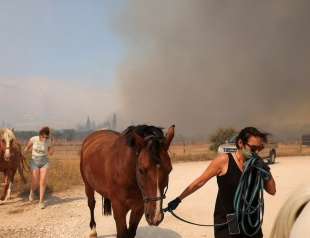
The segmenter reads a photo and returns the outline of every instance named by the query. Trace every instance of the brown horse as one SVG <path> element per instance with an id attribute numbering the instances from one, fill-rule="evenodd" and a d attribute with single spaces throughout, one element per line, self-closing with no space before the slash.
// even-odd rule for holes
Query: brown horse
<path id="1" fill-rule="evenodd" d="M 104 211 L 105 215 L 111 215 L 111 203 L 117 231 L 117 238 L 131 238 L 135 237 L 138 225 L 144 213 L 147 221 L 149 225 L 159 225 L 164 217 L 162 209 L 162 203 L 168 187 L 168 180 L 169 174 L 172 169 L 171 161 L 168 152 L 169 147 L 174 135 L 174 126 L 169 128 L 165 137 L 161 129 L 153 126 L 141 125 L 128 127 L 122 134 L 114 131 L 104 130 L 95 132 L 85 139 L 82 146 L 80 166 L 81 174 L 85 184 L 85 190 L 88 200 L 88 204 L 91 216 L 90 225 L 91 230 L 90 237 L 97 237 L 94 215 L 95 201 L 94 192 L 101 194 L 104 199 Z M 131 211 L 128 229 L 126 222 L 126 214 Z"/>
<path id="2" fill-rule="evenodd" d="M 5 200 L 9 199 L 11 194 L 11 190 L 14 179 L 15 174 L 17 170 L 18 170 L 21 177 L 24 183 L 26 183 L 26 180 L 23 174 L 24 163 L 25 159 L 22 153 L 21 145 L 17 141 L 15 136 L 12 130 L 6 128 L 0 130 L 0 172 L 4 172 L 4 188 L 2 193 L 0 197 L 0 201 L 1 203 Z"/>

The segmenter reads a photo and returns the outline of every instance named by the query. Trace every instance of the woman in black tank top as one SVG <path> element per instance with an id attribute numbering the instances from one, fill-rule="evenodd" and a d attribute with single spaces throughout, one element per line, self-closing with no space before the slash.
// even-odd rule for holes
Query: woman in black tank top
<path id="1" fill-rule="evenodd" d="M 214 224 L 220 224 L 226 222 L 226 215 L 234 212 L 233 202 L 236 189 L 237 189 L 242 172 L 238 166 L 232 154 L 228 154 L 228 168 L 226 174 L 221 176 L 217 176 L 218 192 L 215 206 L 214 217 Z M 224 238 L 228 237 L 241 238 L 245 238 L 250 237 L 243 234 L 242 229 L 240 235 L 233 235 L 229 236 L 228 226 L 223 226 L 221 227 L 215 227 L 214 232 L 216 238 Z M 259 238 L 263 237 L 261 228 L 258 233 L 251 238 Z"/>
<path id="2" fill-rule="evenodd" d="M 174 210 L 184 198 L 190 195 L 201 187 L 210 179 L 216 175 L 218 187 L 218 191 L 214 213 L 214 223 L 218 224 L 227 222 L 226 215 L 234 212 L 233 202 L 235 193 L 239 183 L 240 178 L 243 172 L 243 167 L 244 163 L 251 153 L 258 152 L 261 147 L 267 140 L 267 135 L 252 127 L 246 127 L 239 134 L 236 141 L 237 151 L 234 155 L 230 154 L 220 154 L 213 160 L 203 174 L 195 180 L 175 199 L 168 203 L 168 210 Z M 228 226 L 215 227 L 214 232 L 215 238 L 250 238 L 246 236 L 240 226 L 240 234 L 236 235 L 229 235 Z M 265 182 L 264 187 L 268 193 L 274 195 L 276 191 L 275 182 L 271 175 L 269 180 Z M 262 238 L 263 236 L 261 228 L 252 238 Z"/>

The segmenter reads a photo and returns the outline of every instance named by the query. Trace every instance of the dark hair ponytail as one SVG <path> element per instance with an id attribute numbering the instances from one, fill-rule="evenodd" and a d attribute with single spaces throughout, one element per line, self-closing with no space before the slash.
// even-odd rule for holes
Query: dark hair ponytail
<path id="1" fill-rule="evenodd" d="M 248 141 L 251 136 L 263 138 L 262 139 L 265 144 L 268 140 L 267 136 L 268 138 L 269 133 L 264 133 L 258 130 L 257 128 L 253 127 L 247 127 L 243 129 L 242 129 L 236 139 L 236 146 L 238 149 L 240 148 L 238 144 L 239 140 L 241 140 L 243 144 L 249 143 L 248 142 Z"/>

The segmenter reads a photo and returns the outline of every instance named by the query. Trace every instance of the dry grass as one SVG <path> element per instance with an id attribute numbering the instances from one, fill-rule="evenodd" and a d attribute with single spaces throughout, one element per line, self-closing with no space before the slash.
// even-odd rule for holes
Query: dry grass
<path id="1" fill-rule="evenodd" d="M 55 146 L 55 154 L 50 159 L 50 164 L 48 178 L 48 193 L 57 192 L 69 189 L 73 186 L 83 184 L 80 174 L 79 165 L 79 157 L 80 145 L 78 144 L 70 145 L 59 145 Z M 173 145 L 170 149 L 169 153 L 173 162 L 198 161 L 212 160 L 216 156 L 216 152 L 209 151 L 209 144 L 194 144 L 192 145 Z M 287 156 L 310 155 L 310 147 L 302 147 L 297 144 L 279 144 L 277 150 L 278 156 Z M 26 172 L 27 184 L 23 185 L 17 172 L 14 185 L 14 191 L 19 191 L 19 194 L 26 196 L 29 192 L 31 176 L 30 172 Z M 0 174 L 0 181 L 2 181 L 2 174 Z"/>
<path id="2" fill-rule="evenodd" d="M 47 193 L 57 192 L 69 189 L 76 185 L 82 185 L 83 183 L 80 175 L 79 164 L 79 156 L 74 156 L 66 158 L 57 156 L 54 156 L 50 158 L 49 164 Z M 13 190 L 18 191 L 19 195 L 24 197 L 29 194 L 31 179 L 31 173 L 27 169 L 24 173 L 27 180 L 27 184 L 23 184 L 17 171 L 15 178 Z M 0 176 L 1 181 L 3 181 L 2 174 Z"/>

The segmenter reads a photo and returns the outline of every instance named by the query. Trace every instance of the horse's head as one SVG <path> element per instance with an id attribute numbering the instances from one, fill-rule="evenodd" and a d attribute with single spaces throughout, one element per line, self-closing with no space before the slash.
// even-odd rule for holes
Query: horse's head
<path id="1" fill-rule="evenodd" d="M 159 128 L 155 128 L 154 133 L 147 134 L 142 136 L 134 132 L 135 145 L 136 143 L 138 157 L 136 167 L 136 178 L 144 200 L 144 211 L 147 222 L 151 225 L 159 225 L 164 218 L 164 214 L 162 210 L 162 203 L 168 188 L 168 182 L 169 174 L 172 170 L 172 166 L 168 150 L 174 135 L 174 126 L 169 128 L 166 137 Z"/>
<path id="2" fill-rule="evenodd" d="M 3 154 L 4 154 L 4 158 L 7 162 L 10 159 L 11 155 L 11 149 L 12 145 L 16 139 L 16 138 L 12 129 L 11 129 L 6 128 L 1 131 L 0 140 L 0 153 Z"/>

